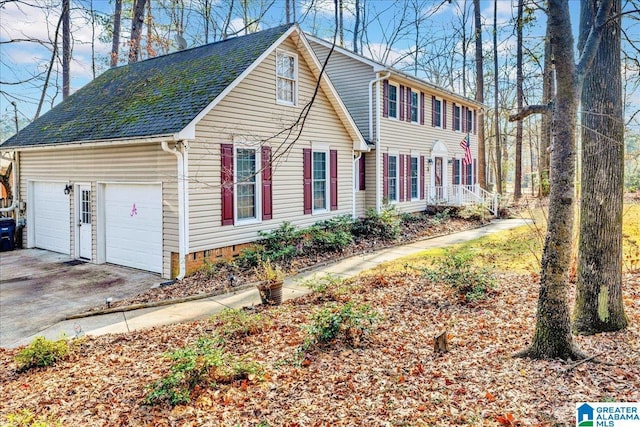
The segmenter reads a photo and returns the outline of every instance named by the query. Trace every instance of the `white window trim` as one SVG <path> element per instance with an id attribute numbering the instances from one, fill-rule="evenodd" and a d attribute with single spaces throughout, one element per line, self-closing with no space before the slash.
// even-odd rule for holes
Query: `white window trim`
<path id="1" fill-rule="evenodd" d="M 246 144 L 236 144 L 234 146 L 233 158 L 234 186 L 233 196 L 234 198 L 234 225 L 239 225 L 256 224 L 262 222 L 262 186 L 260 169 L 261 171 L 261 154 L 259 149 L 254 146 Z M 255 218 L 238 218 L 238 179 L 237 175 L 238 169 L 237 164 L 238 156 L 237 151 L 240 149 L 250 149 L 255 151 L 256 155 L 255 206 Z"/>
<path id="2" fill-rule="evenodd" d="M 420 120 L 420 115 L 421 111 L 420 104 L 420 96 L 419 92 L 418 92 L 411 90 L 411 101 L 413 101 L 413 94 L 417 95 L 416 96 L 416 101 L 417 111 L 416 118 L 415 122 L 411 116 L 411 123 L 415 124 L 419 124 Z M 412 108 L 410 108 L 410 112 L 412 115 Z"/>
<path id="3" fill-rule="evenodd" d="M 387 101 L 388 105 L 387 104 L 388 118 L 390 119 L 399 120 L 400 98 L 399 100 L 400 94 L 399 85 L 389 82 L 389 92 L 387 97 Z M 391 92 L 390 87 L 394 87 L 396 91 L 396 97 L 395 101 L 396 107 L 395 116 L 391 116 L 390 101 L 391 99 L 390 94 Z"/>
<path id="4" fill-rule="evenodd" d="M 281 105 L 290 106 L 294 106 L 298 105 L 298 98 L 299 74 L 298 69 L 299 71 L 298 63 L 299 65 L 298 57 L 297 53 L 286 50 L 280 49 L 276 49 L 275 74 L 275 92 L 276 104 Z M 293 102 L 288 101 L 279 99 L 278 90 L 278 81 L 280 77 L 278 74 L 278 55 L 283 55 L 292 56 L 294 59 L 294 75 Z"/>
<path id="5" fill-rule="evenodd" d="M 312 186 L 311 191 L 312 214 L 320 214 L 330 212 L 330 207 L 329 209 L 331 195 L 330 194 L 330 179 L 331 181 L 330 172 L 330 149 L 327 147 L 321 146 L 312 148 L 311 155 L 311 182 Z M 315 208 L 315 195 L 314 190 L 315 190 L 314 167 L 314 153 L 325 153 L 325 204 L 324 208 Z"/>
<path id="6" fill-rule="evenodd" d="M 433 127 L 437 128 L 443 129 L 444 114 L 443 112 L 444 100 L 443 98 L 435 97 L 435 101 L 439 102 L 440 104 L 440 121 L 438 125 L 437 125 Z M 433 105 L 431 107 L 435 109 Z M 435 116 L 435 111 L 434 114 Z"/>
<path id="7" fill-rule="evenodd" d="M 415 201 L 420 200 L 421 177 L 420 174 L 420 156 L 416 154 L 411 154 L 410 157 L 410 162 L 414 159 L 416 159 L 417 181 L 417 194 L 414 198 L 412 194 L 409 195 L 411 200 L 411 201 Z M 413 180 L 411 176 L 409 176 L 409 180 Z M 410 170 L 413 171 L 412 167 Z"/>
<path id="8" fill-rule="evenodd" d="M 399 191 L 400 187 L 399 176 L 400 169 L 399 158 L 399 153 L 395 152 L 388 152 L 388 162 L 390 166 L 390 161 L 391 157 L 395 157 L 396 161 L 395 185 L 395 193 L 396 199 L 392 200 L 388 197 L 388 204 L 395 204 L 399 203 Z M 391 187 L 389 184 L 389 196 L 391 193 Z"/>

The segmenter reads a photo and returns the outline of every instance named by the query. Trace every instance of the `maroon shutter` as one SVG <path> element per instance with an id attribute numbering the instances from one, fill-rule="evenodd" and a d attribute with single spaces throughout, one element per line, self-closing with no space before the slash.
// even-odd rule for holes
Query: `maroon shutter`
<path id="1" fill-rule="evenodd" d="M 475 184 L 478 182 L 477 179 L 477 160 L 475 157 L 473 160 L 473 184 Z"/>
<path id="2" fill-rule="evenodd" d="M 262 220 L 268 220 L 272 219 L 272 180 L 271 147 L 262 145 L 261 150 L 262 185 Z"/>
<path id="3" fill-rule="evenodd" d="M 452 103 L 452 111 L 451 109 L 452 117 L 452 128 L 453 130 L 457 130 L 456 123 L 455 109 L 456 105 L 455 103 L 456 102 Z"/>
<path id="4" fill-rule="evenodd" d="M 435 96 L 432 96 L 432 126 L 434 127 L 436 126 L 436 122 L 435 118 L 436 116 L 435 105 L 436 101 Z"/>
<path id="5" fill-rule="evenodd" d="M 467 107 L 462 107 L 461 112 L 462 132 L 468 132 L 469 130 L 467 127 Z"/>
<path id="6" fill-rule="evenodd" d="M 365 172 L 365 155 L 366 154 L 362 153 L 359 160 L 359 190 L 363 191 L 364 190 L 366 189 L 365 180 L 366 175 Z"/>
<path id="7" fill-rule="evenodd" d="M 312 167 L 311 169 L 312 162 L 312 158 L 311 149 L 305 148 L 303 151 L 303 196 L 304 214 L 312 214 Z"/>
<path id="8" fill-rule="evenodd" d="M 423 125 L 425 124 L 425 95 L 422 91 L 420 94 L 420 124 Z"/>
<path id="9" fill-rule="evenodd" d="M 452 184 L 454 185 L 458 184 L 456 182 L 456 175 L 457 171 L 458 163 L 456 159 L 453 160 L 452 171 Z"/>
<path id="10" fill-rule="evenodd" d="M 383 198 L 387 198 L 388 200 L 389 193 L 389 189 L 388 168 L 388 153 L 383 153 Z"/>
<path id="11" fill-rule="evenodd" d="M 399 85 L 399 120 L 403 121 L 405 118 L 405 109 L 406 111 L 405 102 L 405 89 L 403 85 Z"/>
<path id="12" fill-rule="evenodd" d="M 425 199 L 425 188 L 426 184 L 425 173 L 425 158 L 424 156 L 420 156 L 420 199 L 423 200 Z"/>
<path id="13" fill-rule="evenodd" d="M 409 201 L 411 200 L 411 186 L 412 182 L 411 165 L 411 155 L 406 155 L 406 161 L 405 159 L 406 165 L 406 200 Z"/>
<path id="14" fill-rule="evenodd" d="M 405 200 L 405 174 L 404 159 L 404 155 L 398 155 L 399 167 L 399 201 L 402 202 Z"/>
<path id="15" fill-rule="evenodd" d="M 389 98 L 389 84 L 388 80 L 384 80 L 383 83 L 383 117 L 387 118 L 389 113 L 388 96 Z"/>
<path id="16" fill-rule="evenodd" d="M 406 91 L 406 112 L 407 110 L 406 117 L 406 121 L 411 123 L 412 119 L 412 103 L 411 88 L 407 86 Z"/>
<path id="17" fill-rule="evenodd" d="M 234 207 L 233 203 L 234 195 L 234 188 L 233 183 L 234 179 L 233 156 L 233 144 L 221 144 L 221 190 L 222 212 L 222 225 L 234 225 Z"/>
<path id="18" fill-rule="evenodd" d="M 447 104 L 446 100 L 443 100 L 442 103 L 442 128 L 445 129 L 447 128 Z"/>
<path id="19" fill-rule="evenodd" d="M 338 163 L 337 150 L 330 150 L 330 210 L 338 210 Z"/>

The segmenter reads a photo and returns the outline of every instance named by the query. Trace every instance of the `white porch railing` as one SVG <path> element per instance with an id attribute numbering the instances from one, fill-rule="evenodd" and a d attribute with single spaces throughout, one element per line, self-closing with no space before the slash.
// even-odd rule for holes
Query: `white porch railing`
<path id="1" fill-rule="evenodd" d="M 487 191 L 481 188 L 479 184 L 474 185 L 460 185 L 438 186 L 432 186 L 429 191 L 430 197 L 429 203 L 435 205 L 442 205 L 461 206 L 481 204 L 485 206 L 492 214 L 498 215 L 498 195 Z"/>

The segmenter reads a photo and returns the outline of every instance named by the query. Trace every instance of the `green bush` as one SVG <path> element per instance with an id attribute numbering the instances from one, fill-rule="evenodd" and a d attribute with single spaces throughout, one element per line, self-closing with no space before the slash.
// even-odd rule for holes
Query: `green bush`
<path id="1" fill-rule="evenodd" d="M 24 409 L 19 412 L 13 413 L 7 415 L 7 423 L 1 425 L 4 427 L 61 427 L 63 426 L 62 422 L 51 417 L 42 416 L 38 417 L 30 411 L 26 409 Z"/>
<path id="2" fill-rule="evenodd" d="M 168 375 L 155 382 L 149 389 L 144 402 L 151 405 L 166 402 L 172 405 L 184 404 L 190 402 L 192 393 L 197 386 L 204 386 L 213 387 L 218 383 L 229 383 L 235 380 L 261 378 L 263 370 L 259 363 L 236 358 L 228 354 L 219 343 L 210 338 L 200 337 L 193 347 L 184 347 L 166 354 L 166 358 L 173 362 Z"/>
<path id="3" fill-rule="evenodd" d="M 315 276 L 302 282 L 302 286 L 309 288 L 312 292 L 317 293 L 325 293 L 328 289 L 337 287 L 345 280 L 331 274 L 327 274 L 320 277 Z"/>
<path id="4" fill-rule="evenodd" d="M 322 229 L 318 227 L 313 227 L 309 230 L 310 238 L 307 244 L 307 248 L 317 252 L 324 251 L 340 251 L 349 246 L 353 241 L 351 234 L 342 230 L 330 231 Z"/>
<path id="5" fill-rule="evenodd" d="M 260 231 L 259 234 L 261 236 L 260 243 L 264 248 L 266 252 L 278 252 L 284 247 L 290 246 L 295 248 L 299 244 L 302 239 L 302 233 L 294 226 L 290 222 L 285 221 L 276 229 L 268 232 Z"/>
<path id="6" fill-rule="evenodd" d="M 50 366 L 65 358 L 70 350 L 68 341 L 64 338 L 55 341 L 49 340 L 42 336 L 38 336 L 25 348 L 17 353 L 15 360 L 18 365 L 18 370 L 23 371 L 36 367 L 45 367 Z"/>
<path id="7" fill-rule="evenodd" d="M 327 231 L 337 232 L 340 231 L 345 232 L 351 234 L 352 227 L 355 221 L 351 215 L 346 214 L 344 215 L 337 216 L 330 219 L 317 222 L 314 226 L 321 228 Z"/>
<path id="8" fill-rule="evenodd" d="M 483 204 L 475 204 L 471 205 L 468 205 L 459 210 L 457 214 L 460 218 L 468 220 L 476 220 L 483 221 L 486 219 L 488 212 L 487 207 Z"/>
<path id="9" fill-rule="evenodd" d="M 385 240 L 394 240 L 400 235 L 400 220 L 393 205 L 386 205 L 379 214 L 375 209 L 368 209 L 366 213 L 365 217 L 355 222 L 352 228 L 354 236 L 362 236 L 373 239 L 378 238 Z"/>
<path id="10" fill-rule="evenodd" d="M 444 210 L 437 212 L 431 217 L 429 222 L 433 225 L 439 225 L 450 220 L 452 216 L 451 209 L 449 208 L 445 208 Z"/>
<path id="11" fill-rule="evenodd" d="M 370 305 L 355 305 L 351 302 L 339 306 L 333 304 L 324 308 L 314 315 L 311 323 L 307 328 L 307 336 L 300 350 L 304 352 L 315 345 L 328 342 L 340 336 L 344 338 L 352 345 L 357 345 L 361 340 L 365 336 L 371 331 L 374 324 L 378 319 L 377 313 L 371 309 Z"/>
<path id="12" fill-rule="evenodd" d="M 271 326 L 271 322 L 264 315 L 257 313 L 250 313 L 242 309 L 226 308 L 221 312 L 210 319 L 214 323 L 217 333 L 224 337 L 236 337 L 247 336 L 268 330 Z"/>
<path id="13" fill-rule="evenodd" d="M 461 251 L 453 252 L 447 251 L 445 256 L 437 261 L 434 269 L 429 269 L 425 270 L 426 277 L 430 280 L 443 282 L 455 290 L 461 300 L 468 302 L 484 299 L 488 296 L 488 292 L 494 287 L 496 281 L 493 275 L 489 270 L 475 266 L 472 262 L 473 254 L 466 251 Z"/>

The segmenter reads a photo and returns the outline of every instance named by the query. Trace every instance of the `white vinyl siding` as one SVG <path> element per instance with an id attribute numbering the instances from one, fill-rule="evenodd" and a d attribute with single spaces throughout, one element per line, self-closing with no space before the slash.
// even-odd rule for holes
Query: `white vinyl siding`
<path id="1" fill-rule="evenodd" d="M 259 237 L 258 232 L 273 230 L 286 220 L 299 227 L 309 226 L 317 221 L 337 215 L 351 214 L 353 207 L 352 169 L 353 163 L 353 140 L 338 117 L 323 90 L 319 91 L 299 137 L 284 157 L 276 157 L 294 139 L 278 133 L 298 119 L 303 107 L 311 100 L 316 86 L 316 79 L 310 70 L 303 54 L 298 55 L 298 91 L 299 103 L 296 107 L 274 105 L 276 90 L 274 79 L 276 56 L 274 51 L 217 105 L 196 127 L 196 139 L 189 143 L 190 192 L 189 196 L 190 252 L 198 251 L 255 241 Z M 256 148 L 264 144 L 271 146 L 273 158 L 272 179 L 273 218 L 268 220 L 221 226 L 221 192 L 219 184 L 221 175 L 220 144 L 228 144 L 240 139 L 246 147 Z M 313 141 L 319 141 L 338 152 L 338 209 L 315 215 L 304 215 L 303 196 L 303 148 L 312 148 Z M 281 50 L 295 52 L 295 43 L 288 39 Z"/>

